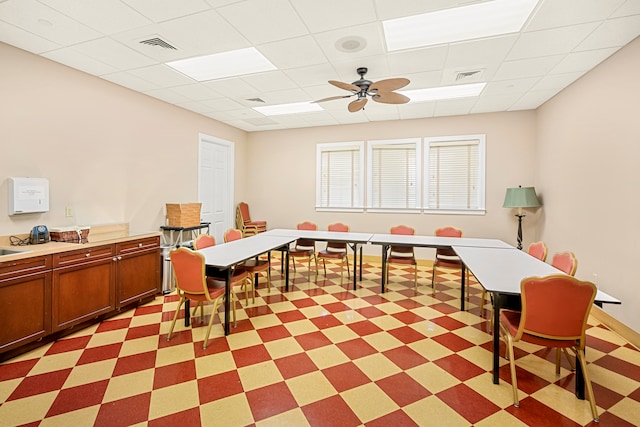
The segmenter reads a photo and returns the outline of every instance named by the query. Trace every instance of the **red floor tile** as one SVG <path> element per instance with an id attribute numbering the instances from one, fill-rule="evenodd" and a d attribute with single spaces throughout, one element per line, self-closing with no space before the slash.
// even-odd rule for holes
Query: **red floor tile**
<path id="1" fill-rule="evenodd" d="M 456 354 L 453 354 L 434 361 L 435 364 L 461 381 L 465 381 L 469 379 L 487 372 L 478 366 L 468 361 L 462 357 Z"/>
<path id="2" fill-rule="evenodd" d="M 402 372 L 376 381 L 376 384 L 397 404 L 402 407 L 408 405 L 431 395 L 432 394 L 416 381 L 404 372 Z"/>
<path id="3" fill-rule="evenodd" d="M 402 346 L 381 353 L 403 370 L 407 370 L 414 367 L 428 362 L 428 360 L 410 348 L 406 346 Z"/>
<path id="4" fill-rule="evenodd" d="M 516 372 L 518 388 L 527 394 L 531 394 L 549 385 L 549 382 L 529 371 L 520 368 L 516 361 Z M 499 373 L 500 379 L 511 385 L 510 366 L 507 364 L 500 368 Z M 552 366 L 551 369 L 555 369 Z"/>
<path id="5" fill-rule="evenodd" d="M 425 320 L 424 318 L 413 313 L 409 311 L 402 311 L 404 312 L 400 312 L 392 314 L 392 318 L 393 317 L 408 325 L 411 324 L 421 322 Z"/>
<path id="6" fill-rule="evenodd" d="M 338 319 L 331 315 L 325 315 L 316 317 L 309 320 L 319 329 L 324 329 L 342 325 L 342 322 L 338 320 Z"/>
<path id="7" fill-rule="evenodd" d="M 10 401 L 56 390 L 60 390 L 71 372 L 72 368 L 65 369 L 26 377 L 21 381 L 19 385 L 11 394 L 6 401 Z"/>
<path id="8" fill-rule="evenodd" d="M 79 365 L 87 364 L 110 359 L 117 358 L 119 354 L 122 347 L 122 343 L 114 343 L 107 345 L 89 348 L 85 349 L 77 363 Z"/>
<path id="9" fill-rule="evenodd" d="M 369 306 L 371 307 L 365 307 L 358 309 L 354 310 L 358 313 L 366 318 L 370 319 L 376 317 L 385 316 L 386 314 L 385 312 L 379 309 L 374 306 Z"/>
<path id="10" fill-rule="evenodd" d="M 549 426 L 576 427 L 580 425 L 538 401 L 530 397 L 520 400 L 520 407 L 518 408 L 512 405 L 504 409 L 524 423 L 530 426 Z"/>
<path id="11" fill-rule="evenodd" d="M 593 348 L 597 350 L 605 353 L 609 353 L 618 348 L 619 348 L 619 345 L 609 342 L 602 340 L 598 338 L 587 335 L 586 344 L 586 352 L 589 348 Z"/>
<path id="12" fill-rule="evenodd" d="M 31 370 L 35 366 L 39 359 L 32 359 L 23 361 L 15 362 L 11 362 L 11 361 L 0 364 L 0 382 L 21 377 L 25 377 Z"/>
<path id="13" fill-rule="evenodd" d="M 142 326 L 129 328 L 129 329 L 126 335 L 125 340 L 131 340 L 151 336 L 155 336 L 159 335 L 160 328 L 160 324 L 151 324 Z"/>
<path id="14" fill-rule="evenodd" d="M 61 339 L 53 343 L 47 351 L 45 355 L 57 354 L 77 350 L 84 349 L 89 342 L 92 336 L 83 336 L 74 338 Z"/>
<path id="15" fill-rule="evenodd" d="M 468 348 L 474 347 L 474 344 L 457 335 L 453 333 L 448 332 L 434 337 L 432 339 L 437 342 L 449 349 L 455 352 L 458 352 Z"/>
<path id="16" fill-rule="evenodd" d="M 334 303 L 326 304 L 322 306 L 324 309 L 331 313 L 334 313 L 346 311 L 350 311 L 351 309 L 350 307 L 341 302 L 336 302 Z"/>
<path id="17" fill-rule="evenodd" d="M 192 380 L 196 378 L 195 360 L 188 360 L 177 363 L 155 368 L 153 387 L 154 390 Z"/>
<path id="18" fill-rule="evenodd" d="M 269 314 L 273 314 L 273 312 L 269 307 L 268 305 L 263 305 L 259 306 L 253 306 L 247 307 L 244 309 L 247 315 L 247 316 L 251 318 Z"/>
<path id="19" fill-rule="evenodd" d="M 306 315 L 305 317 L 301 312 L 297 310 L 292 310 L 294 311 L 289 311 L 275 314 L 280 320 L 283 323 L 287 323 L 306 319 Z"/>
<path id="20" fill-rule="evenodd" d="M 640 370 L 636 369 L 636 365 L 630 363 L 612 356 L 610 355 L 606 355 L 593 362 L 594 364 L 634 380 L 640 382 Z"/>
<path id="21" fill-rule="evenodd" d="M 134 312 L 134 316 L 138 316 L 157 313 L 161 312 L 163 308 L 163 304 L 156 304 L 154 305 L 149 305 L 138 307 L 136 307 Z"/>
<path id="22" fill-rule="evenodd" d="M 202 378 L 197 380 L 200 400 L 200 405 L 210 402 L 228 397 L 240 393 L 244 391 L 238 374 L 236 370 L 234 370 Z"/>
<path id="23" fill-rule="evenodd" d="M 106 403 L 101 406 L 96 419 L 94 423 L 94 427 L 124 427 L 139 423 L 145 422 L 148 418 L 151 396 L 150 392 Z"/>
<path id="24" fill-rule="evenodd" d="M 404 299 L 406 300 L 401 300 L 396 302 L 396 304 L 408 310 L 417 308 L 422 307 L 425 305 L 421 303 L 412 299 Z"/>
<path id="25" fill-rule="evenodd" d="M 467 326 L 467 325 L 457 320 L 450 317 L 444 316 L 446 317 L 440 317 L 431 319 L 431 323 L 432 322 L 450 331 L 462 328 Z"/>
<path id="26" fill-rule="evenodd" d="M 46 416 L 49 417 L 100 404 L 101 403 L 107 388 L 109 381 L 108 379 L 61 390 L 56 397 Z"/>
<path id="27" fill-rule="evenodd" d="M 412 328 L 407 326 L 404 326 L 399 328 L 393 329 L 388 331 L 388 333 L 396 338 L 405 344 L 409 344 L 413 342 L 419 341 L 426 338 L 426 337 L 419 332 Z"/>
<path id="28" fill-rule="evenodd" d="M 347 324 L 347 326 L 360 336 L 364 336 L 380 332 L 383 330 L 373 323 L 368 321 L 361 321 L 358 322 Z"/>
<path id="29" fill-rule="evenodd" d="M 339 393 L 359 386 L 371 382 L 371 380 L 352 362 L 349 362 L 321 370 L 324 375 Z"/>
<path id="30" fill-rule="evenodd" d="M 281 325 L 277 325 L 275 326 L 258 329 L 257 332 L 263 342 L 268 342 L 284 338 L 292 336 L 288 330 L 287 330 L 285 326 Z"/>
<path id="31" fill-rule="evenodd" d="M 288 379 L 311 372 L 318 370 L 318 368 L 305 352 L 277 359 L 274 362 L 278 368 L 284 379 Z"/>
<path id="32" fill-rule="evenodd" d="M 431 305 L 430 304 L 430 308 L 434 309 L 444 314 L 451 314 L 459 311 L 459 308 L 457 308 L 449 304 L 442 302 L 444 303 L 439 303 Z M 454 299 L 454 297 L 450 297 L 446 294 L 441 295 L 437 294 L 438 299 L 443 300 L 446 298 Z"/>
<path id="33" fill-rule="evenodd" d="M 475 423 L 499 411 L 500 408 L 464 384 L 459 384 L 436 394 L 437 397 L 444 402 L 471 423 Z"/>
<path id="34" fill-rule="evenodd" d="M 235 362 L 237 368 L 259 363 L 269 360 L 271 360 L 271 356 L 263 344 L 252 346 L 234 350 L 231 352 Z"/>
<path id="35" fill-rule="evenodd" d="M 297 336 L 295 338 L 304 350 L 308 351 L 312 349 L 322 347 L 333 343 L 320 331 L 315 331 L 317 332 L 313 332 Z"/>
<path id="36" fill-rule="evenodd" d="M 355 414 L 339 395 L 337 395 L 300 407 L 311 427 L 328 427 L 339 426 L 343 427 L 358 426 L 362 424 L 359 419 Z"/>
<path id="37" fill-rule="evenodd" d="M 132 318 L 123 318 L 125 319 L 106 320 L 100 323 L 96 331 L 97 333 L 110 331 L 127 328 L 129 327 Z"/>
<path id="38" fill-rule="evenodd" d="M 245 394 L 255 421 L 260 421 L 275 415 L 292 409 L 298 407 L 297 402 L 284 382 L 280 382 L 272 385 L 249 391 Z"/>
<path id="39" fill-rule="evenodd" d="M 368 427 L 377 427 L 400 426 L 405 427 L 420 426 L 412 420 L 403 410 L 398 410 L 379 418 L 366 423 L 365 426 Z"/>
<path id="40" fill-rule="evenodd" d="M 156 351 L 147 352 L 136 354 L 119 358 L 114 369 L 112 376 L 118 376 L 153 368 L 155 367 Z"/>
<path id="41" fill-rule="evenodd" d="M 201 426 L 200 408 L 196 407 L 183 411 L 171 414 L 167 416 L 152 420 L 149 420 L 148 427 L 172 427 L 180 425 L 183 426 Z"/>
<path id="42" fill-rule="evenodd" d="M 351 360 L 355 360 L 362 357 L 377 353 L 377 350 L 361 338 L 357 338 L 352 340 L 347 341 L 336 344 L 337 347 Z"/>

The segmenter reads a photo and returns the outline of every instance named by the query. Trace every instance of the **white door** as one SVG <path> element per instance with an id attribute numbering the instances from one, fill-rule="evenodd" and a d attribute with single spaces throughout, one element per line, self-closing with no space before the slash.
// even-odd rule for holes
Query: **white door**
<path id="1" fill-rule="evenodd" d="M 224 231 L 235 226 L 235 213 L 233 205 L 234 146 L 232 142 L 206 135 L 199 134 L 199 200 L 202 204 L 201 216 L 204 222 L 210 222 L 210 233 L 216 238 L 216 242 L 223 242 Z"/>

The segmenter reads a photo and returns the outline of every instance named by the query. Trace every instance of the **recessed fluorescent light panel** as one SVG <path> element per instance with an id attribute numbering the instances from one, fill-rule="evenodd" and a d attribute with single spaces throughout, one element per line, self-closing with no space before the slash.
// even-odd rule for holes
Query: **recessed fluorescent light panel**
<path id="1" fill-rule="evenodd" d="M 295 103 L 275 105 L 267 106 L 253 107 L 254 110 L 266 116 L 271 116 L 293 114 L 317 111 L 323 111 L 323 108 L 316 103 L 304 102 Z"/>
<path id="2" fill-rule="evenodd" d="M 411 103 L 461 98 L 472 97 L 479 96 L 486 85 L 486 81 L 482 83 L 478 83 L 462 85 L 458 85 L 438 87 L 405 91 L 397 91 L 410 98 Z"/>
<path id="3" fill-rule="evenodd" d="M 512 33 L 520 31 L 537 4 L 539 0 L 494 0 L 481 3 L 384 21 L 383 26 L 388 51 L 393 51 L 455 42 Z"/>
<path id="4" fill-rule="evenodd" d="M 204 81 L 268 71 L 277 69 L 276 67 L 255 48 L 248 48 L 174 61 L 166 63 L 166 65 L 198 81 Z"/>

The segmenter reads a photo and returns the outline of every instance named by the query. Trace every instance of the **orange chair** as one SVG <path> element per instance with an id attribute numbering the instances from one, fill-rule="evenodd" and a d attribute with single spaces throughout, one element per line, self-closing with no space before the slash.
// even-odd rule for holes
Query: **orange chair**
<path id="1" fill-rule="evenodd" d="M 386 271 L 382 273 L 385 274 L 386 282 L 389 283 L 389 268 L 390 264 L 408 265 L 412 265 L 414 269 L 414 287 L 417 292 L 417 263 L 414 254 L 414 248 L 411 246 L 394 246 L 392 245 L 389 250 L 386 263 Z M 407 235 L 414 235 L 415 231 L 413 228 L 405 225 L 400 225 L 391 227 L 390 234 Z"/>
<path id="2" fill-rule="evenodd" d="M 531 243 L 528 248 L 528 254 L 537 258 L 544 262 L 547 257 L 548 251 L 547 247 L 545 243 L 541 241 L 537 242 Z"/>
<path id="3" fill-rule="evenodd" d="M 315 249 L 315 241 L 307 239 L 297 239 L 293 247 L 289 249 L 289 255 L 293 263 L 294 273 L 296 272 L 296 259 L 305 258 L 308 260 L 308 280 L 310 280 L 310 270 L 311 260 L 313 259 L 315 264 L 316 278 L 318 273 L 317 264 L 317 259 Z M 297 224 L 297 230 L 312 230 L 314 231 L 318 229 L 317 224 L 307 221 Z"/>
<path id="4" fill-rule="evenodd" d="M 449 248 L 439 248 L 437 249 L 432 271 L 432 287 L 435 292 L 435 280 L 437 267 L 454 268 L 462 270 L 462 262 L 453 249 Z M 435 230 L 435 236 L 444 237 L 453 237 L 457 238 L 462 237 L 463 232 L 459 229 L 451 226 L 446 226 Z M 469 280 L 468 269 L 467 272 L 467 287 L 469 287 Z M 483 306 L 484 304 L 484 294 L 483 296 Z"/>
<path id="5" fill-rule="evenodd" d="M 199 234 L 193 242 L 194 249 L 197 250 L 201 249 L 206 247 L 215 246 L 216 242 L 215 237 L 211 235 L 207 234 Z"/>
<path id="6" fill-rule="evenodd" d="M 171 251 L 170 256 L 175 278 L 177 292 L 180 298 L 177 308 L 167 336 L 167 341 L 169 341 L 173 332 L 180 309 L 183 303 L 188 300 L 197 301 L 201 309 L 201 316 L 203 316 L 203 310 L 202 305 L 205 301 L 213 303 L 213 308 L 208 325 L 202 349 L 206 349 L 214 318 L 220 304 L 224 300 L 225 294 L 225 282 L 221 280 L 205 276 L 205 261 L 203 255 L 184 247 Z M 234 326 L 236 322 L 235 301 L 234 293 L 231 293 L 231 301 Z M 194 311 L 195 314 L 197 306 Z"/>
<path id="7" fill-rule="evenodd" d="M 271 283 L 270 270 L 270 261 L 266 261 L 256 259 L 246 260 L 236 268 L 240 268 L 248 274 L 249 283 L 251 284 L 252 302 L 255 303 L 255 289 L 257 282 L 257 278 L 254 279 L 255 275 L 266 272 L 267 280 L 268 292 L 270 292 Z M 224 238 L 225 242 L 237 240 L 242 238 L 242 232 L 238 229 L 232 229 L 227 230 L 224 234 Z M 245 304 L 248 304 L 247 291 L 245 286 Z"/>
<path id="8" fill-rule="evenodd" d="M 347 246 L 346 242 L 327 242 L 327 248 L 317 253 L 317 257 L 323 260 L 324 273 L 326 277 L 326 259 L 341 260 L 341 284 L 343 280 L 343 274 L 345 263 L 346 265 L 349 279 L 350 276 L 349 265 L 347 254 Z M 343 232 L 349 232 L 350 230 L 348 225 L 341 223 L 335 223 L 328 226 L 328 231 Z"/>
<path id="9" fill-rule="evenodd" d="M 572 252 L 565 252 L 561 253 L 556 253 L 553 257 L 551 265 L 555 267 L 566 274 L 574 276 L 577 269 L 577 260 Z"/>
<path id="10" fill-rule="evenodd" d="M 596 286 L 592 283 L 578 280 L 570 276 L 558 274 L 544 277 L 532 277 L 523 279 L 521 283 L 522 312 L 503 310 L 500 314 L 500 323 L 501 335 L 507 345 L 513 392 L 514 406 L 519 407 L 514 348 L 514 343 L 522 341 L 546 347 L 561 349 L 571 349 L 578 359 L 581 365 L 593 418 L 595 422 L 599 421 L 592 387 L 589 377 L 584 353 L 586 340 L 585 332 L 587 321 L 596 293 Z"/>
<path id="11" fill-rule="evenodd" d="M 243 237 L 247 237 L 253 235 L 266 231 L 267 225 L 266 221 L 252 221 L 250 215 L 248 204 L 244 202 L 240 202 L 237 207 L 236 212 L 236 226 L 242 233 Z"/>

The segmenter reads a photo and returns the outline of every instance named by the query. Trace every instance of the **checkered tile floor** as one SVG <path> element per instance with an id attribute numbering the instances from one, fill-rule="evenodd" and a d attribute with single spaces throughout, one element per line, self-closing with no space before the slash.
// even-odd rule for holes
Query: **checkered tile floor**
<path id="1" fill-rule="evenodd" d="M 559 378 L 555 376 L 553 352 L 526 344 L 517 351 L 520 408 L 513 407 L 507 362 L 501 358 L 501 384 L 491 382 L 491 338 L 485 312 L 480 317 L 480 287 L 472 285 L 468 312 L 459 312 L 459 275 L 451 272 L 441 274 L 435 295 L 430 288 L 431 269 L 421 267 L 419 292 L 414 292 L 411 269 L 392 269 L 388 293 L 379 293 L 380 264 L 367 264 L 358 290 L 352 292 L 350 280 L 340 285 L 339 267 L 331 267 L 326 278 L 322 272 L 308 283 L 305 266 L 299 265 L 293 289 L 284 294 L 278 266 L 274 266 L 274 286 L 269 294 L 262 285 L 254 304 L 245 307 L 243 297 L 238 307 L 238 326 L 225 338 L 217 318 L 208 349 L 201 349 L 210 310 L 204 318 L 194 317 L 191 329 L 179 320 L 172 340 L 165 338 L 178 301 L 175 295 L 158 296 L 154 301 L 0 365 L 0 426 L 128 426 L 218 425 L 223 426 L 431 426 L 575 426 L 592 425 L 588 403 L 574 398 L 574 377 L 566 362 Z M 587 355 L 602 426 L 640 426 L 640 352 L 593 319 L 589 322 Z"/>

